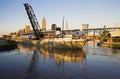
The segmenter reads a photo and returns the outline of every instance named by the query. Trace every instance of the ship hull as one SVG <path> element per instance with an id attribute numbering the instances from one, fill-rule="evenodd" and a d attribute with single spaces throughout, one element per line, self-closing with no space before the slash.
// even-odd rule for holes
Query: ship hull
<path id="1" fill-rule="evenodd" d="M 53 48 L 64 49 L 82 49 L 84 46 L 86 42 L 86 41 L 82 39 L 83 40 L 79 39 L 68 39 L 60 38 L 57 38 L 53 39 L 44 39 L 40 41 L 40 46 L 43 47 Z"/>

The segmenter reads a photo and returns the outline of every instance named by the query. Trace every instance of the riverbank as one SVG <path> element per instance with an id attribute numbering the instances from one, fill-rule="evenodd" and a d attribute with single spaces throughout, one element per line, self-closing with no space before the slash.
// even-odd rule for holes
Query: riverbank
<path id="1" fill-rule="evenodd" d="M 8 40 L 0 40 L 0 51 L 9 50 L 13 49 L 17 47 L 17 42 Z"/>
<path id="2" fill-rule="evenodd" d="M 113 43 L 107 42 L 101 42 L 97 44 L 99 46 L 112 48 L 120 49 L 120 42 L 111 42 Z"/>

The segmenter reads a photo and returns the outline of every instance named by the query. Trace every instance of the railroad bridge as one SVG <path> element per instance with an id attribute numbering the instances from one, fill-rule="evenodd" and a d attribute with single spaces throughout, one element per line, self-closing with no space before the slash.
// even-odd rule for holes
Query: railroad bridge
<path id="1" fill-rule="evenodd" d="M 67 30 L 62 30 L 62 32 L 67 33 L 77 33 L 75 34 L 79 33 L 79 35 L 81 35 L 85 37 L 86 37 L 86 40 L 88 36 L 90 39 L 98 39 L 100 36 L 99 37 L 95 35 L 97 34 L 101 35 L 104 30 L 112 31 L 120 29 L 120 27 L 110 27 L 108 28 L 92 28 L 86 29 L 82 29 L 82 32 L 81 29 Z M 55 30 L 50 30 L 52 31 L 48 30 L 50 31 L 42 31 L 42 30 L 40 31 L 44 34 L 49 33 L 55 33 Z M 28 33 L 24 33 L 21 35 L 34 35 L 34 32 L 33 31 Z M 92 36 L 89 36 L 90 31 L 91 32 L 93 33 Z"/>

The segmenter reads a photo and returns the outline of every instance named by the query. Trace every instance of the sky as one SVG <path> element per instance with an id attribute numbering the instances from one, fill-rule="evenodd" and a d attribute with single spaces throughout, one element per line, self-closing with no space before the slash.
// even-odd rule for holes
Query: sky
<path id="1" fill-rule="evenodd" d="M 47 29 L 50 29 L 52 24 L 55 23 L 58 27 L 62 27 L 63 17 L 65 18 L 64 23 L 68 22 L 69 29 L 81 29 L 81 24 L 89 24 L 89 28 L 102 28 L 104 25 L 109 26 L 116 25 L 120 25 L 120 0 L 0 0 L 0 35 L 7 34 L 11 32 L 16 32 L 20 29 L 24 29 L 25 25 L 30 25 L 30 23 L 27 15 L 23 4 L 25 3 L 29 3 L 32 7 L 36 16 L 40 26 L 41 26 L 41 24 L 43 17 L 45 17 L 47 25 Z"/>

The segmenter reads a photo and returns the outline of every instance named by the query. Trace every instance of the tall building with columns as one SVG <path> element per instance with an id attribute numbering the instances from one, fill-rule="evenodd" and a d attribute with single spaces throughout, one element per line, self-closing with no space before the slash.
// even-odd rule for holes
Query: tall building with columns
<path id="1" fill-rule="evenodd" d="M 43 17 L 42 22 L 42 30 L 46 30 L 46 21 L 45 17 Z"/>

